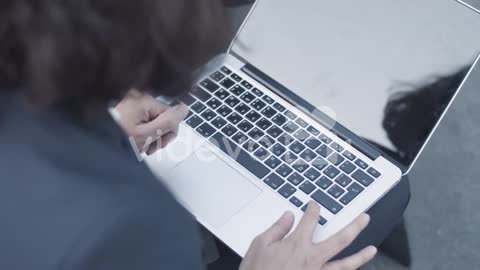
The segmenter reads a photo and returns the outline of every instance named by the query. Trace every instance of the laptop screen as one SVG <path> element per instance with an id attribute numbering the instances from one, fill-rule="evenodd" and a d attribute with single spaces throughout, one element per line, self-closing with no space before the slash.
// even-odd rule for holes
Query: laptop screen
<path id="1" fill-rule="evenodd" d="M 406 167 L 411 165 L 457 91 L 480 51 L 480 14 L 454 0 L 342 0 L 259 0 L 231 48 L 238 55 L 353 132 L 371 143 Z"/>

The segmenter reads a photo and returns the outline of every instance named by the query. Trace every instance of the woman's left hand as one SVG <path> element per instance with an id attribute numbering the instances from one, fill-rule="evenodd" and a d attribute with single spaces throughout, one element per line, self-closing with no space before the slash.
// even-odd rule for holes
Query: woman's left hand
<path id="1" fill-rule="evenodd" d="M 165 147 L 177 137 L 180 123 L 184 120 L 188 113 L 188 108 L 184 105 L 178 105 L 171 107 L 162 103 L 156 99 L 149 95 L 143 94 L 136 91 L 131 91 L 115 108 L 118 114 L 118 121 L 120 125 L 131 138 L 133 138 L 140 152 L 144 152 L 150 155 Z"/>

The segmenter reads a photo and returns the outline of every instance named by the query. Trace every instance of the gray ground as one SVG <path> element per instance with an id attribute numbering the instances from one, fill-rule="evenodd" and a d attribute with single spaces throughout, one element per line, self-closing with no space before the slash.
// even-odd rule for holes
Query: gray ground
<path id="1" fill-rule="evenodd" d="M 425 270 L 480 269 L 480 212 L 477 207 L 480 207 L 480 65 L 474 72 L 425 151 L 416 164 L 410 175 L 412 190 L 412 201 L 406 213 L 406 217 L 410 238 L 413 260 L 413 265 L 411 269 Z M 378 269 L 405 269 L 389 259 L 381 255 L 365 268 L 369 270 Z M 232 13 L 236 26 L 240 23 L 248 10 L 246 7 L 233 9 Z M 480 6 L 480 0 L 469 0 L 473 5 Z"/>

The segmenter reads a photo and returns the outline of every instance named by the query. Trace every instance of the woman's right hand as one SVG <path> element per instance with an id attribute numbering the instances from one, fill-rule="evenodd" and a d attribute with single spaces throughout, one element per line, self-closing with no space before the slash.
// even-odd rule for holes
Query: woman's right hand
<path id="1" fill-rule="evenodd" d="M 375 255 L 377 251 L 375 247 L 370 246 L 351 256 L 340 260 L 329 262 L 332 258 L 348 246 L 368 224 L 370 217 L 364 213 L 348 226 L 339 232 L 323 242 L 317 243 L 312 242 L 313 234 L 318 223 L 320 214 L 320 208 L 316 203 L 311 202 L 296 229 L 291 234 L 287 236 L 294 224 L 294 217 L 292 213 L 286 213 L 269 229 L 254 240 L 240 266 L 240 270 L 349 270 L 353 270 L 358 268 L 372 259 Z"/>

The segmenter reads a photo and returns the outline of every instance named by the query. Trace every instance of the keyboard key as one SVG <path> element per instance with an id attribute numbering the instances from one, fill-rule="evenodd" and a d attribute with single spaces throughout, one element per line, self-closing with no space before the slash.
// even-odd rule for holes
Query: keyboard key
<path id="1" fill-rule="evenodd" d="M 268 151 L 262 147 L 258 148 L 254 153 L 254 157 L 255 156 L 261 160 L 264 160 L 265 159 L 270 155 Z"/>
<path id="2" fill-rule="evenodd" d="M 229 89 L 236 84 L 235 83 L 232 79 L 227 78 L 225 79 L 221 82 L 220 83 L 221 86 L 228 90 Z"/>
<path id="3" fill-rule="evenodd" d="M 286 111 L 288 112 L 285 112 L 285 115 L 291 120 L 295 120 L 297 117 L 297 115 L 290 111 Z"/>
<path id="4" fill-rule="evenodd" d="M 299 189 L 304 192 L 304 193 L 308 195 L 312 193 L 316 188 L 315 185 L 308 181 L 304 181 L 300 186 Z"/>
<path id="5" fill-rule="evenodd" d="M 282 160 L 288 164 L 290 164 L 297 160 L 299 158 L 296 155 L 291 152 L 288 152 L 282 156 Z"/>
<path id="6" fill-rule="evenodd" d="M 278 114 L 271 119 L 273 123 L 277 124 L 278 126 L 282 126 L 287 122 L 287 118 L 284 116 L 280 114 Z"/>
<path id="7" fill-rule="evenodd" d="M 275 140 L 269 136 L 265 136 L 259 140 L 258 139 L 258 143 L 267 149 L 271 149 L 269 148 L 275 144 Z"/>
<path id="8" fill-rule="evenodd" d="M 240 124 L 239 123 L 237 127 L 241 130 L 246 133 L 250 131 L 254 126 L 249 122 L 244 120 L 244 122 L 243 120 Z"/>
<path id="9" fill-rule="evenodd" d="M 211 98 L 212 96 L 208 93 L 205 91 L 201 89 L 197 89 L 193 91 L 192 94 L 194 96 L 198 99 L 204 102 L 205 102 Z"/>
<path id="10" fill-rule="evenodd" d="M 277 103 L 274 104 L 273 107 L 274 108 L 278 111 L 280 112 L 284 112 L 286 109 L 285 107 L 277 102 Z"/>
<path id="11" fill-rule="evenodd" d="M 309 126 L 307 129 L 307 131 L 311 133 L 312 135 L 316 136 L 320 135 L 320 131 L 319 131 L 315 128 L 313 126 Z"/>
<path id="12" fill-rule="evenodd" d="M 286 152 L 286 148 L 281 145 L 277 143 L 277 144 L 274 145 L 271 150 L 272 153 L 277 156 L 280 156 Z"/>
<path id="13" fill-rule="evenodd" d="M 346 189 L 350 192 L 356 193 L 359 194 L 364 191 L 364 189 L 361 185 L 356 182 L 354 182 Z"/>
<path id="14" fill-rule="evenodd" d="M 233 141 L 240 145 L 244 144 L 248 139 L 248 137 L 244 134 L 241 132 L 239 132 L 235 134 L 232 138 Z"/>
<path id="15" fill-rule="evenodd" d="M 191 106 L 194 102 L 195 104 L 196 99 L 189 94 L 186 94 L 182 95 L 179 99 L 181 102 L 188 106 Z"/>
<path id="16" fill-rule="evenodd" d="M 233 72 L 231 70 L 224 66 L 220 69 L 224 74 L 229 75 Z"/>
<path id="17" fill-rule="evenodd" d="M 226 135 L 230 137 L 231 136 L 235 134 L 236 132 L 237 134 L 238 129 L 237 129 L 233 126 L 229 124 L 227 124 L 221 131 Z"/>
<path id="18" fill-rule="evenodd" d="M 271 127 L 268 131 L 267 129 L 267 134 L 268 134 L 274 138 L 276 138 L 282 134 L 283 132 L 283 130 L 276 126 Z"/>
<path id="19" fill-rule="evenodd" d="M 241 84 L 244 88 L 249 89 L 251 89 L 253 87 L 249 82 L 245 81 L 244 80 Z"/>
<path id="20" fill-rule="evenodd" d="M 244 103 L 239 104 L 236 108 L 235 106 L 235 109 L 236 111 L 242 115 L 244 115 L 249 111 L 252 109 L 247 105 Z"/>
<path id="21" fill-rule="evenodd" d="M 193 115 L 193 116 L 189 118 L 186 122 L 186 124 L 193 128 L 195 128 L 204 122 L 203 119 L 202 119 L 198 116 L 197 115 Z"/>
<path id="22" fill-rule="evenodd" d="M 238 75 L 234 73 L 233 72 L 230 76 L 231 78 L 237 82 L 241 82 L 243 79 Z"/>
<path id="23" fill-rule="evenodd" d="M 336 180 L 335 182 L 342 186 L 343 187 L 347 187 L 353 180 L 349 177 L 344 174 L 341 174 Z"/>
<path id="24" fill-rule="evenodd" d="M 211 77 L 214 81 L 218 82 L 224 79 L 225 77 L 226 76 L 222 73 L 218 71 L 216 72 L 211 75 L 210 74 L 210 79 Z"/>
<path id="25" fill-rule="evenodd" d="M 209 79 L 205 79 L 205 80 L 200 83 L 200 84 L 202 87 L 210 92 L 213 92 L 219 89 L 220 87 L 215 83 L 213 81 Z"/>
<path id="26" fill-rule="evenodd" d="M 263 130 L 267 130 L 272 124 L 273 123 L 268 120 L 264 118 L 263 118 L 259 120 L 256 124 L 259 128 Z"/>
<path id="27" fill-rule="evenodd" d="M 319 139 L 326 144 L 330 144 L 332 141 L 332 139 L 331 139 L 327 136 L 324 134 L 323 134 L 319 136 Z"/>
<path id="28" fill-rule="evenodd" d="M 217 111 L 221 116 L 226 117 L 232 112 L 232 111 L 233 110 L 228 107 L 224 105 L 222 105 Z"/>
<path id="29" fill-rule="evenodd" d="M 382 174 L 373 168 L 371 166 L 367 171 L 370 175 L 376 178 L 380 177 L 381 175 Z"/>
<path id="30" fill-rule="evenodd" d="M 369 165 L 362 160 L 361 159 L 357 159 L 355 162 L 356 165 L 363 169 L 366 169 L 368 166 Z"/>
<path id="31" fill-rule="evenodd" d="M 299 141 L 303 142 L 309 138 L 310 136 L 310 134 L 304 130 L 302 129 L 300 130 L 298 130 L 294 135 L 294 137 L 298 139 Z"/>
<path id="32" fill-rule="evenodd" d="M 331 187 L 328 191 L 328 192 L 332 197 L 337 198 L 338 198 L 346 192 L 343 189 L 337 185 L 335 185 Z"/>
<path id="33" fill-rule="evenodd" d="M 296 123 L 303 128 L 304 128 L 308 127 L 308 123 L 302 119 L 300 118 L 299 118 L 294 122 Z"/>
<path id="34" fill-rule="evenodd" d="M 320 157 L 316 159 L 312 162 L 312 166 L 314 166 L 317 170 L 321 171 L 326 167 L 327 167 L 329 163 L 324 159 Z"/>
<path id="35" fill-rule="evenodd" d="M 206 109 L 206 106 L 199 102 L 196 102 L 195 104 L 191 106 L 192 111 L 197 112 L 195 113 L 199 114 L 204 110 Z"/>
<path id="36" fill-rule="evenodd" d="M 215 98 L 210 99 L 207 103 L 207 107 L 208 105 L 211 109 L 215 110 L 221 106 L 222 104 L 223 103 L 219 100 Z"/>
<path id="37" fill-rule="evenodd" d="M 245 93 L 240 97 L 244 102 L 248 104 L 252 102 L 255 98 L 255 97 L 252 93 L 248 92 L 246 93 Z"/>
<path id="38" fill-rule="evenodd" d="M 292 133 L 299 129 L 299 126 L 292 122 L 289 122 L 283 126 L 283 128 L 286 132 L 291 133 Z"/>
<path id="39" fill-rule="evenodd" d="M 274 109 L 270 107 L 268 107 L 264 108 L 261 112 L 261 114 L 263 114 L 266 118 L 270 119 L 271 118 L 277 113 Z"/>
<path id="40" fill-rule="evenodd" d="M 258 99 L 254 101 L 250 104 L 254 109 L 257 109 L 255 110 L 259 111 L 266 107 L 267 105 L 266 103 Z"/>
<path id="41" fill-rule="evenodd" d="M 196 130 L 202 136 L 207 138 L 214 134 L 216 131 L 216 129 L 207 123 L 203 123 L 203 124 L 197 127 Z"/>
<path id="42" fill-rule="evenodd" d="M 351 161 L 354 161 L 356 158 L 356 156 L 347 150 L 343 152 L 343 155 L 348 159 Z"/>
<path id="43" fill-rule="evenodd" d="M 345 149 L 337 143 L 335 142 L 334 142 L 329 146 L 332 148 L 336 151 L 339 152 L 341 152 Z"/>
<path id="44" fill-rule="evenodd" d="M 263 96 L 262 100 L 269 104 L 273 104 L 274 102 L 274 100 L 270 97 L 266 95 L 264 96 Z"/>
<path id="45" fill-rule="evenodd" d="M 255 128 L 249 132 L 248 135 L 255 140 L 258 140 L 264 136 L 265 134 L 264 132 L 257 128 Z"/>
<path id="46" fill-rule="evenodd" d="M 298 154 L 303 151 L 306 147 L 301 143 L 297 141 L 296 141 L 290 145 L 289 148 L 291 150 L 296 154 Z"/>
<path id="47" fill-rule="evenodd" d="M 333 199 L 326 194 L 322 191 L 321 190 L 317 190 L 311 197 L 321 205 L 332 213 L 337 214 L 341 209 L 342 211 L 343 207 Z"/>
<path id="48" fill-rule="evenodd" d="M 352 175 L 353 178 L 364 186 L 367 187 L 372 183 L 373 183 L 374 179 L 359 169 L 357 169 Z"/>
<path id="49" fill-rule="evenodd" d="M 237 113 L 234 112 L 228 116 L 227 119 L 228 121 L 234 125 L 235 125 L 242 121 L 244 119 Z"/>
<path id="50" fill-rule="evenodd" d="M 320 216 L 319 222 L 318 223 L 323 226 L 324 225 L 328 222 L 324 217 Z"/>
<path id="51" fill-rule="evenodd" d="M 295 172 L 291 174 L 287 179 L 290 183 L 296 186 L 297 186 L 305 180 L 305 178 L 296 172 Z"/>
<path id="52" fill-rule="evenodd" d="M 229 96 L 230 96 L 230 92 L 229 94 L 225 89 L 221 89 L 214 94 L 214 95 L 221 100 L 223 100 Z"/>
<path id="53" fill-rule="evenodd" d="M 296 191 L 296 189 L 291 185 L 287 183 L 279 189 L 278 193 L 284 197 L 284 198 L 288 198 L 293 195 Z"/>
<path id="54" fill-rule="evenodd" d="M 276 174 L 275 173 L 271 173 L 270 175 L 265 178 L 264 182 L 273 189 L 276 190 L 286 182 Z"/>
<path id="55" fill-rule="evenodd" d="M 294 205 L 297 207 L 301 207 L 303 204 L 303 202 L 299 199 L 297 197 L 293 196 L 289 201 Z"/>
<path id="56" fill-rule="evenodd" d="M 205 110 L 201 115 L 203 119 L 204 118 L 206 121 L 210 121 L 216 117 L 217 117 L 217 114 L 213 111 L 209 109 Z"/>
<path id="57" fill-rule="evenodd" d="M 340 167 L 341 170 L 347 174 L 349 174 L 353 172 L 356 168 L 356 166 L 350 162 L 349 161 L 345 161 Z"/>
<path id="58" fill-rule="evenodd" d="M 246 114 L 245 117 L 253 123 L 254 123 L 259 119 L 261 118 L 261 115 L 258 113 L 252 110 Z"/>
<path id="59" fill-rule="evenodd" d="M 322 176 L 319 180 L 315 182 L 315 184 L 324 190 L 326 189 L 333 184 L 333 181 L 332 181 L 325 176 Z"/>
<path id="60" fill-rule="evenodd" d="M 256 88 L 254 88 L 250 91 L 252 91 L 252 93 L 258 97 L 264 96 L 263 95 L 264 93 L 260 90 Z"/>
<path id="61" fill-rule="evenodd" d="M 311 168 L 307 170 L 304 174 L 304 176 L 305 176 L 311 181 L 315 181 L 319 176 L 320 178 L 321 173 L 313 168 Z"/>
<path id="62" fill-rule="evenodd" d="M 299 160 L 295 162 L 292 166 L 294 169 L 300 173 L 302 173 L 306 171 L 309 167 L 309 165 L 305 162 L 303 160 Z"/>
<path id="63" fill-rule="evenodd" d="M 344 195 L 340 200 L 340 201 L 342 204 L 347 205 L 363 191 L 363 189 L 359 184 L 355 183 L 353 183 L 349 188 L 347 194 Z M 355 186 L 353 185 L 358 185 L 351 189 L 350 187 Z"/>
<path id="64" fill-rule="evenodd" d="M 281 163 L 281 161 L 277 158 L 273 156 L 271 156 L 264 162 L 265 164 L 266 165 L 272 169 L 274 169 L 278 167 Z"/>
<path id="65" fill-rule="evenodd" d="M 330 165 L 328 168 L 323 171 L 324 174 L 330 178 L 333 179 L 341 172 L 335 167 Z"/>
<path id="66" fill-rule="evenodd" d="M 239 85 L 234 85 L 236 86 L 232 87 L 230 91 L 234 94 L 234 95 L 239 96 L 245 92 L 246 90 L 242 87 Z"/>
<path id="67" fill-rule="evenodd" d="M 287 146 L 291 144 L 291 143 L 295 141 L 295 139 L 293 137 L 286 133 L 283 134 L 277 139 L 279 143 L 280 143 L 285 146 Z"/>
<path id="68" fill-rule="evenodd" d="M 257 150 L 260 146 L 259 144 L 252 140 L 250 140 L 248 141 L 243 144 L 243 148 L 249 152 L 253 152 Z"/>
<path id="69" fill-rule="evenodd" d="M 345 159 L 344 157 L 337 153 L 333 153 L 328 159 L 331 163 L 337 166 L 341 164 Z"/>
<path id="70" fill-rule="evenodd" d="M 291 173 L 294 171 L 291 168 L 284 164 L 281 165 L 276 170 L 276 172 L 281 176 L 285 178 L 286 177 Z"/>
<path id="71" fill-rule="evenodd" d="M 317 157 L 317 153 L 316 155 L 312 150 L 308 149 L 307 149 L 301 153 L 300 156 L 300 157 L 304 159 L 305 161 L 310 162 L 316 158 Z"/>
<path id="72" fill-rule="evenodd" d="M 228 105 L 233 108 L 234 107 L 240 103 L 240 100 L 236 98 L 233 96 L 229 96 L 224 102 Z"/>
<path id="73" fill-rule="evenodd" d="M 317 153 L 323 157 L 325 158 L 329 156 L 332 152 L 333 154 L 333 150 L 326 145 L 324 144 L 320 146 L 316 151 L 316 153 Z"/>
<path id="74" fill-rule="evenodd" d="M 318 148 L 322 143 L 317 139 L 313 138 L 309 138 L 311 139 L 308 139 L 305 143 L 308 147 L 314 150 Z"/>

